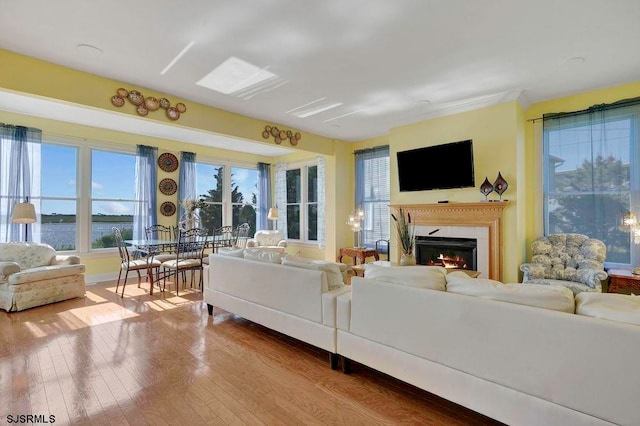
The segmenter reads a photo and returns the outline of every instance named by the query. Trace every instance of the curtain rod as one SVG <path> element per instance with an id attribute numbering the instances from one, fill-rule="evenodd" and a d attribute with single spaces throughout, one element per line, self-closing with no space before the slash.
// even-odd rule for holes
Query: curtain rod
<path id="1" fill-rule="evenodd" d="M 546 120 L 562 118 L 577 115 L 593 112 L 606 110 L 618 108 L 627 106 L 640 105 L 640 96 L 635 98 L 626 99 L 607 104 L 597 104 L 590 107 L 586 109 L 575 111 L 569 112 L 565 112 L 542 114 L 544 116 L 526 120 L 533 123 L 534 122 L 542 120 Z"/>
<path id="2" fill-rule="evenodd" d="M 389 149 L 389 145 L 382 145 L 374 147 L 362 149 L 360 150 L 355 150 L 351 153 L 353 154 L 367 152 L 372 151 L 376 151 L 384 149 Z"/>

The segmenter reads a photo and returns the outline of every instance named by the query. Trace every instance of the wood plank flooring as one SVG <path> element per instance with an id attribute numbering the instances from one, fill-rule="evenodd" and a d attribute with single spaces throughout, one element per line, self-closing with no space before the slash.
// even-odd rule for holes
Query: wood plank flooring
<path id="1" fill-rule="evenodd" d="M 355 363 L 351 376 L 329 369 L 328 353 L 221 310 L 214 310 L 214 318 L 208 316 L 200 291 L 181 289 L 179 298 L 169 290 L 148 295 L 148 286 L 127 285 L 124 299 L 114 293 L 115 283 L 87 286 L 87 297 L 8 314 L 0 310 L 0 424 L 15 422 L 19 415 L 55 416 L 55 424 L 104 425 L 389 425 L 402 424 L 427 425 L 486 425 L 499 423 L 445 400 Z"/>

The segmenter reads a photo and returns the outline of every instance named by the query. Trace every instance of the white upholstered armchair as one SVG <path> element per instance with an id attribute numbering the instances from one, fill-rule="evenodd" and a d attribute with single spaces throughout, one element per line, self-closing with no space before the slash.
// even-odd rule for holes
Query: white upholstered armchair
<path id="1" fill-rule="evenodd" d="M 602 241 L 591 238 L 585 235 L 568 233 L 569 234 L 553 234 L 535 239 L 532 243 L 532 257 L 531 262 L 522 264 L 519 269 L 524 272 L 523 283 L 527 283 L 565 286 L 577 294 L 584 291 L 602 292 L 601 280 L 605 280 L 608 276 L 604 269 L 604 263 L 606 256 L 606 246 Z"/>
<path id="2" fill-rule="evenodd" d="M 256 232 L 253 238 L 248 240 L 246 246 L 248 248 L 252 247 L 267 251 L 276 252 L 284 254 L 287 245 L 287 241 L 283 239 L 282 234 L 279 230 L 261 230 Z"/>

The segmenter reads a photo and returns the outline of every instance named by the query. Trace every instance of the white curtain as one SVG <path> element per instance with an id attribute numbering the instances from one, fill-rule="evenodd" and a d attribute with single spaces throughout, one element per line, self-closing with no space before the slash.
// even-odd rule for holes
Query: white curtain
<path id="1" fill-rule="evenodd" d="M 41 151 L 42 131 L 37 129 L 11 125 L 0 124 L 0 241 L 25 241 L 25 225 L 13 224 L 11 220 L 15 203 L 28 201 L 35 205 L 36 213 L 40 218 L 41 172 Z M 30 230 L 28 234 L 28 241 L 39 240 L 40 236 L 40 226 L 39 219 L 36 223 L 27 225 Z"/>
<path id="2" fill-rule="evenodd" d="M 286 188 L 286 177 L 287 167 L 286 163 L 277 163 L 275 171 L 275 192 L 276 206 L 279 210 L 278 228 L 282 233 L 284 239 L 288 238 L 287 233 L 287 211 Z"/>
<path id="3" fill-rule="evenodd" d="M 183 200 L 189 199 L 190 200 L 198 200 L 197 187 L 196 158 L 196 154 L 191 152 L 181 152 L 180 168 L 179 175 L 178 191 L 179 217 L 180 219 L 186 213 L 182 205 Z"/>
<path id="4" fill-rule="evenodd" d="M 156 187 L 157 177 L 156 172 L 157 152 L 157 148 L 142 145 L 138 145 L 136 159 L 136 172 L 135 176 L 136 186 L 135 198 L 137 201 L 135 205 L 134 212 L 133 235 L 135 239 L 145 239 L 145 229 L 150 226 L 157 224 L 157 192 Z"/>
<path id="5" fill-rule="evenodd" d="M 271 208 L 272 197 L 271 190 L 271 164 L 259 162 L 257 165 L 258 173 L 258 190 L 257 199 L 258 205 L 256 223 L 256 230 L 264 230 L 269 229 L 269 225 L 267 217 L 269 208 Z"/>
<path id="6" fill-rule="evenodd" d="M 326 171 L 326 160 L 324 156 L 318 157 L 317 174 L 318 207 L 317 226 L 317 233 L 318 247 L 322 249 L 325 247 L 325 193 Z"/>

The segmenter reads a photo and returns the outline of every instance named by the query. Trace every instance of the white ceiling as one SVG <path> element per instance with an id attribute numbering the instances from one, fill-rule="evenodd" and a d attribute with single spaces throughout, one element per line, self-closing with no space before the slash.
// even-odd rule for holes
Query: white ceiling
<path id="1" fill-rule="evenodd" d="M 0 0 L 0 47 L 15 52 L 128 83 L 133 88 L 153 90 L 309 132 L 350 141 L 386 134 L 392 127 L 519 97 L 525 104 L 640 79 L 640 56 L 637 49 L 640 38 L 640 0 L 321 0 L 187 0 L 115 0 L 99 2 L 82 0 Z M 195 84 L 230 57 L 235 57 L 275 74 L 278 78 L 255 94 L 226 95 Z M 293 113 L 324 104 L 341 104 L 318 114 L 303 117 Z M 166 73 L 161 74 L 181 51 L 192 45 Z M 102 53 L 86 48 L 77 48 L 84 43 L 99 48 Z"/>

